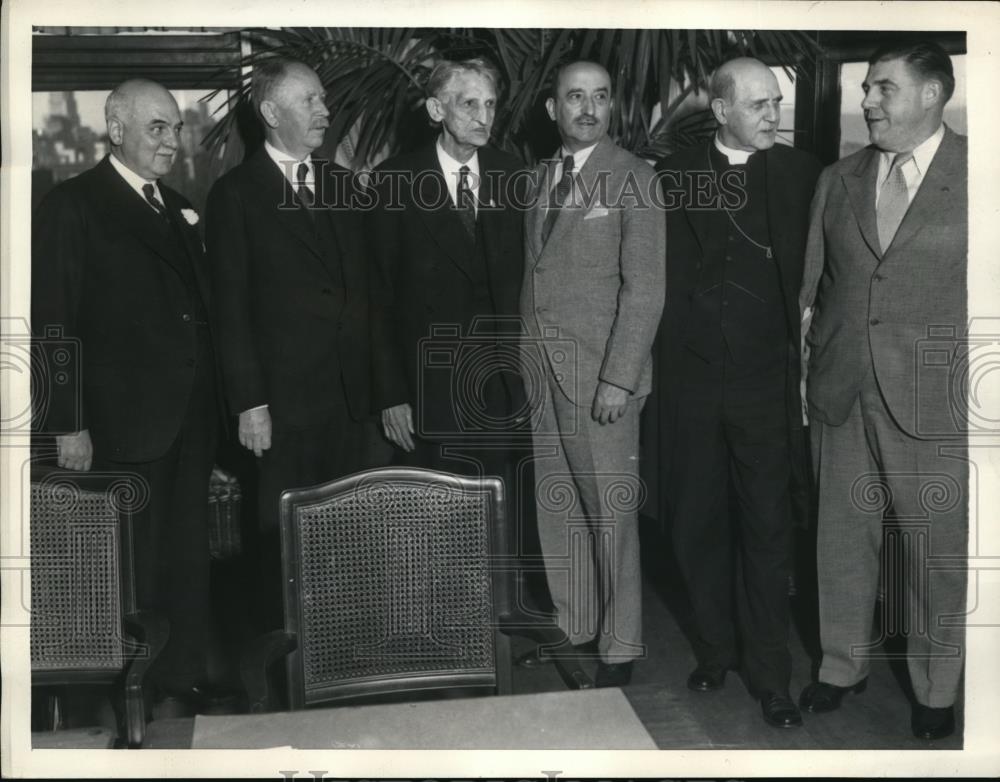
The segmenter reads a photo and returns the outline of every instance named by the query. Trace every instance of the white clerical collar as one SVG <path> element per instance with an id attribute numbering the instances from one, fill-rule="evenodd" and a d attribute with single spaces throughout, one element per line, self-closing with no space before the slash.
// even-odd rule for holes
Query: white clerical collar
<path id="1" fill-rule="evenodd" d="M 596 143 L 581 150 L 571 153 L 563 147 L 561 147 L 559 156 L 560 162 L 568 155 L 572 155 L 574 162 L 574 171 L 579 172 L 585 164 L 595 148 L 601 142 Z"/>
<path id="2" fill-rule="evenodd" d="M 281 171 L 292 186 L 298 188 L 297 168 L 300 163 L 305 163 L 307 167 L 307 172 L 305 183 L 310 190 L 314 190 L 314 166 L 309 152 L 303 159 L 295 159 L 289 154 L 280 150 L 265 140 L 264 147 L 268 155 Z"/>
<path id="3" fill-rule="evenodd" d="M 912 150 L 912 158 L 921 177 L 926 173 L 944 137 L 944 126 L 942 123 L 934 133 L 923 142 Z M 894 159 L 898 153 L 883 151 L 881 153 L 886 172 L 888 172 Z"/>
<path id="4" fill-rule="evenodd" d="M 723 143 L 720 139 L 718 133 L 714 137 L 714 141 L 716 149 L 727 158 L 730 165 L 745 165 L 753 152 L 745 150 L 731 148 Z"/>
<path id="5" fill-rule="evenodd" d="M 147 184 L 153 185 L 154 195 L 161 203 L 164 203 L 159 190 L 158 185 L 156 180 L 148 180 L 142 177 L 127 166 L 113 154 L 109 154 L 109 158 L 112 166 L 131 188 L 148 204 L 143 188 Z M 155 207 L 150 204 L 150 208 L 156 211 Z"/>

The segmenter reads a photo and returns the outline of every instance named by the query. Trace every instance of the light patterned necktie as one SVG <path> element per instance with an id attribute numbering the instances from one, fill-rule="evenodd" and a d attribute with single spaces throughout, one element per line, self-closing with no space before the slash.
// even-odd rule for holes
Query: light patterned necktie
<path id="1" fill-rule="evenodd" d="M 901 168 L 914 157 L 911 152 L 897 154 L 893 161 L 888 175 L 880 193 L 876 210 L 879 240 L 883 254 L 888 249 L 909 206 L 909 199 L 907 185 Z"/>

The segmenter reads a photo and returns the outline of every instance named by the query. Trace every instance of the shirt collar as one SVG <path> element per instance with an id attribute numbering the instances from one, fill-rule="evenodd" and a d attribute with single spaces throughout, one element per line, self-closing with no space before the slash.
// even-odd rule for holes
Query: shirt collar
<path id="1" fill-rule="evenodd" d="M 479 173 L 478 149 L 464 164 L 457 160 L 448 153 L 443 147 L 439 136 L 436 143 L 437 158 L 447 182 L 457 182 L 460 170 L 463 166 L 468 167 L 470 173 L 476 175 L 470 178 L 470 188 L 475 191 L 478 187 Z"/>
<path id="2" fill-rule="evenodd" d="M 310 153 L 300 160 L 296 160 L 290 155 L 278 149 L 265 139 L 264 147 L 268 155 L 290 183 L 294 186 L 298 186 L 297 175 L 298 163 L 306 163 L 307 169 L 306 184 L 311 186 L 314 180 L 314 168 Z"/>
<path id="3" fill-rule="evenodd" d="M 109 158 L 112 166 L 125 181 L 129 186 L 145 199 L 145 195 L 143 191 L 143 186 L 150 183 L 153 187 L 155 196 L 162 202 L 163 202 L 156 180 L 149 180 L 145 179 L 128 167 L 113 154 L 109 154 Z"/>
<path id="4" fill-rule="evenodd" d="M 753 152 L 745 150 L 731 148 L 723 143 L 720 139 L 718 133 L 714 137 L 714 143 L 716 148 L 722 155 L 726 157 L 730 165 L 745 165 L 748 161 Z"/>
<path id="5" fill-rule="evenodd" d="M 590 146 L 572 153 L 566 150 L 565 147 L 561 147 L 559 156 L 560 164 L 567 155 L 572 155 L 574 162 L 574 171 L 579 172 L 585 164 L 596 147 L 601 142 L 597 142 Z"/>
<path id="6" fill-rule="evenodd" d="M 944 127 L 942 123 L 931 136 L 912 150 L 912 158 L 921 177 L 925 174 L 933 159 L 944 137 Z M 893 161 L 898 153 L 883 151 L 881 153 L 884 165 L 890 168 Z"/>

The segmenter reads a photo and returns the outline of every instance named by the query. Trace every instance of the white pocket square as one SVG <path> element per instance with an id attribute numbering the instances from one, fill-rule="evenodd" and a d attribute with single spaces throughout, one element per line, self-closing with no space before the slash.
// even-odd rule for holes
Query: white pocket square
<path id="1" fill-rule="evenodd" d="M 584 220 L 586 220 L 603 217 L 607 216 L 609 213 L 609 209 L 605 207 L 595 207 L 584 216 Z"/>

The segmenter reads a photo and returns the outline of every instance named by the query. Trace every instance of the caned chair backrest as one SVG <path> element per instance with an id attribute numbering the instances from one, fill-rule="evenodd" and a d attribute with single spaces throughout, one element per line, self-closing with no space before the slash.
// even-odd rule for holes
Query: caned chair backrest
<path id="1" fill-rule="evenodd" d="M 497 614 L 507 587 L 504 569 L 497 567 L 505 540 L 503 483 L 497 478 L 471 479 L 429 470 L 387 468 L 352 475 L 317 487 L 284 492 L 280 502 L 286 631 L 297 637 L 296 650 L 287 658 L 290 706 L 297 708 L 345 698 L 444 688 L 489 688 L 502 693 L 510 683 L 506 640 L 498 640 Z"/>
<path id="2" fill-rule="evenodd" d="M 32 671 L 36 682 L 48 683 L 97 681 L 111 679 L 123 670 L 132 647 L 124 632 L 124 616 L 134 611 L 131 566 L 129 541 L 131 510 L 141 489 L 126 477 L 33 469 L 30 489 L 31 610 L 30 649 Z"/>

